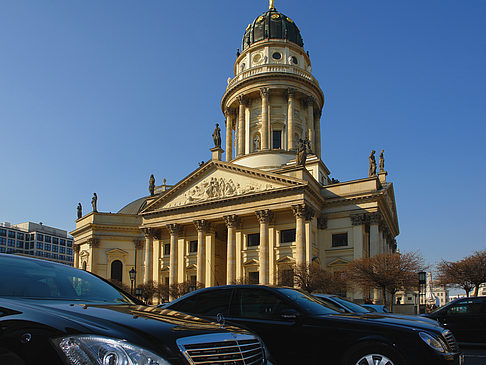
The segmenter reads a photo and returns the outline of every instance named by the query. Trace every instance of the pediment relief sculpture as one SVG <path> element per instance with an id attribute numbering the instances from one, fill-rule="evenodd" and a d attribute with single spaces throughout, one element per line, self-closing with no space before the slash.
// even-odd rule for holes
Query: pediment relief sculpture
<path id="1" fill-rule="evenodd" d="M 258 183 L 253 181 L 240 184 L 240 183 L 234 181 L 230 178 L 218 177 L 208 177 L 177 198 L 167 204 L 165 208 L 180 206 L 206 201 L 220 199 L 240 195 L 254 193 L 276 188 L 277 187 L 270 183 Z"/>

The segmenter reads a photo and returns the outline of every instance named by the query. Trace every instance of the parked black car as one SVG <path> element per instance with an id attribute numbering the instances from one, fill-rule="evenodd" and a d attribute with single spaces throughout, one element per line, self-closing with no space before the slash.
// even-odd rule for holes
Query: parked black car
<path id="1" fill-rule="evenodd" d="M 420 321 L 424 321 L 429 322 L 433 324 L 437 324 L 437 321 L 433 319 L 421 316 L 402 314 L 387 312 L 379 312 L 360 305 L 345 299 L 339 296 L 331 294 L 313 294 L 313 296 L 324 302 L 328 306 L 332 306 L 332 310 L 333 309 L 337 308 L 338 311 L 347 313 L 370 314 L 377 314 L 381 316 L 385 316 L 393 318 L 400 318 L 410 320 Z M 376 307 L 380 307 L 379 305 L 375 305 Z"/>
<path id="2" fill-rule="evenodd" d="M 58 364 L 107 365 L 148 365 L 228 363 L 233 364 L 266 364 L 263 344 L 257 336 L 243 329 L 211 322 L 178 312 L 147 306 L 94 275 L 62 264 L 12 255 L 0 254 L 0 344 L 0 365 Z"/>
<path id="3" fill-rule="evenodd" d="M 255 285 L 233 285 L 200 289 L 171 302 L 166 308 L 209 318 L 222 315 L 229 321 L 247 327 L 260 335 L 272 354 L 277 364 L 341 364 L 350 365 L 373 364 L 401 365 L 434 364 L 462 364 L 462 358 L 452 333 L 436 324 L 388 317 L 377 314 L 362 314 L 340 313 L 322 304 L 319 300 L 304 292 L 290 288 L 280 288 Z"/>
<path id="4" fill-rule="evenodd" d="M 439 308 L 424 316 L 438 320 L 444 327 L 453 331 L 458 341 L 466 343 L 486 343 L 486 296 L 459 298 Z"/>

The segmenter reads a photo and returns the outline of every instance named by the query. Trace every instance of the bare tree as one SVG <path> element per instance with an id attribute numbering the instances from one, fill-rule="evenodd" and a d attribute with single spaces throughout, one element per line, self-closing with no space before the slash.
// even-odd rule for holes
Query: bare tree
<path id="1" fill-rule="evenodd" d="M 169 293 L 170 297 L 175 298 L 173 299 L 178 298 L 194 290 L 196 290 L 204 287 L 203 283 L 198 282 L 194 283 L 190 281 L 183 281 L 185 282 L 171 284 L 169 288 Z"/>
<path id="2" fill-rule="evenodd" d="M 345 284 L 344 280 L 340 280 L 339 276 L 336 276 L 316 264 L 305 264 L 294 266 L 293 273 L 293 281 L 296 286 L 310 293 L 315 292 L 328 293 L 343 292 L 343 286 L 345 291 Z"/>
<path id="3" fill-rule="evenodd" d="M 473 254 L 457 262 L 451 262 L 443 260 L 437 265 L 437 270 L 439 282 L 444 285 L 458 287 L 462 288 L 466 293 L 467 297 L 474 288 L 474 296 L 478 295 L 479 288 L 481 284 L 486 283 L 486 250 L 481 251 L 477 251 Z"/>
<path id="4" fill-rule="evenodd" d="M 156 282 L 152 280 L 151 280 L 144 283 L 140 286 L 141 292 L 141 297 L 144 302 L 148 304 L 151 304 L 154 297 L 159 295 L 159 293 L 158 286 Z"/>
<path id="5" fill-rule="evenodd" d="M 405 289 L 412 289 L 418 286 L 417 272 L 424 270 L 423 257 L 416 252 L 402 253 L 380 254 L 372 257 L 359 259 L 348 264 L 346 276 L 357 285 L 363 288 L 372 287 L 382 290 L 383 300 L 383 304 L 387 306 L 386 297 L 387 292 L 391 294 L 391 301 L 390 306 L 394 301 L 394 296 L 397 291 Z"/>
<path id="6" fill-rule="evenodd" d="M 113 285 L 122 290 L 128 293 L 130 293 L 131 287 L 117 280 L 113 279 L 108 279 Z"/>

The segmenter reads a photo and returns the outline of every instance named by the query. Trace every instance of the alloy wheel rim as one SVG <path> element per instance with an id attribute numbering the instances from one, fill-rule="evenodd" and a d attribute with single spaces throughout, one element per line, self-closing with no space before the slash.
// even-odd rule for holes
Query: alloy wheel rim
<path id="1" fill-rule="evenodd" d="M 367 354 L 359 359 L 356 363 L 355 365 L 394 365 L 393 361 L 387 357 L 381 354 Z"/>

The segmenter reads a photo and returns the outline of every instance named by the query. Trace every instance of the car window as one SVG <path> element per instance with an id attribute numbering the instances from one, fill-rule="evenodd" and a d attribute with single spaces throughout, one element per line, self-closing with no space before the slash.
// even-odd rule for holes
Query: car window
<path id="1" fill-rule="evenodd" d="M 218 290 L 205 291 L 191 295 L 166 307 L 168 308 L 186 313 L 209 316 L 215 316 L 220 313 L 226 316 L 227 315 L 232 292 L 232 289 L 216 289 Z"/>
<path id="2" fill-rule="evenodd" d="M 128 303 L 132 301 L 121 292 L 111 285 L 97 277 L 85 271 L 72 268 L 66 265 L 58 264 L 46 261 L 25 259 L 13 256 L 12 257 L 2 256 L 0 259 L 0 276 L 15 278 L 14 280 L 0 280 L 0 297 L 23 298 L 42 300 L 60 300 L 107 303 Z"/>
<path id="3" fill-rule="evenodd" d="M 479 314 L 481 311 L 482 302 L 483 302 L 482 298 L 469 298 L 462 300 L 455 304 L 449 307 L 447 313 L 456 315 L 465 314 Z"/>
<path id="4" fill-rule="evenodd" d="M 321 315 L 336 314 L 340 312 L 331 309 L 323 305 L 321 301 L 311 295 L 299 290 L 287 288 L 280 288 L 275 290 L 277 290 L 291 301 L 311 315 Z"/>
<path id="5" fill-rule="evenodd" d="M 330 308 L 336 311 L 341 312 L 345 312 L 345 309 L 339 306 L 335 303 L 330 300 L 330 299 L 326 297 L 322 297 L 317 295 L 314 296 L 325 305 Z"/>
<path id="6" fill-rule="evenodd" d="M 362 314 L 371 312 L 369 310 L 359 305 L 339 297 L 333 297 L 336 301 L 340 303 L 354 313 L 362 313 Z"/>
<path id="7" fill-rule="evenodd" d="M 264 319 L 271 320 L 281 320 L 281 313 L 294 308 L 288 304 L 274 292 L 262 289 L 243 288 L 238 290 L 236 299 L 232 308 L 232 313 L 242 318 Z"/>

